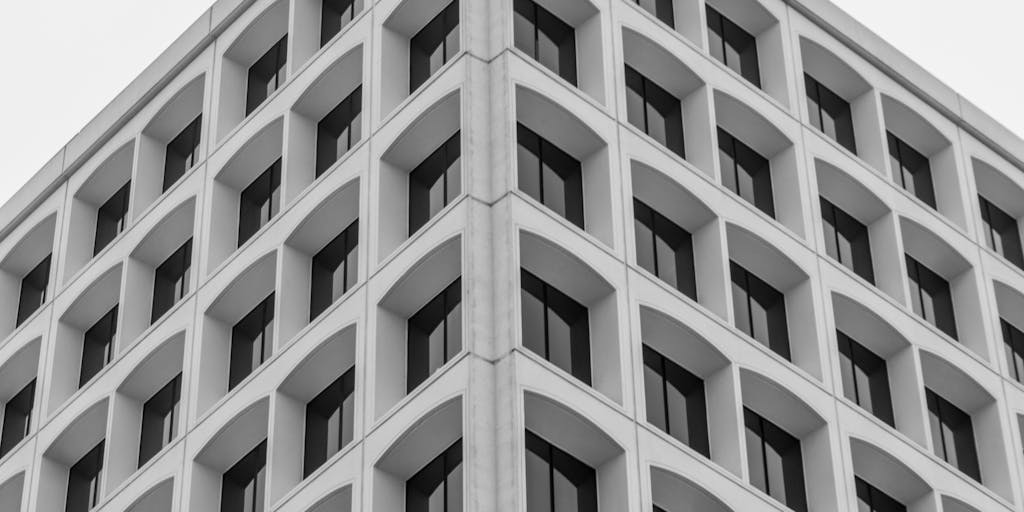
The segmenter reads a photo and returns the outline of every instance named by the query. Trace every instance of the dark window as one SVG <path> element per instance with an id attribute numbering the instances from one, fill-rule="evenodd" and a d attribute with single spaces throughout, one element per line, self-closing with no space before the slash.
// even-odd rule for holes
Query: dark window
<path id="1" fill-rule="evenodd" d="M 685 155 L 682 115 L 680 100 L 667 91 L 648 79 L 633 68 L 627 65 L 625 69 L 627 91 L 627 114 L 629 122 L 684 159 Z"/>
<path id="2" fill-rule="evenodd" d="M 101 476 L 104 460 L 104 441 L 101 441 L 87 453 L 69 469 L 65 512 L 86 512 L 97 506 L 101 498 Z"/>
<path id="3" fill-rule="evenodd" d="M 22 440 L 28 436 L 31 428 L 31 419 L 34 402 L 35 385 L 36 381 L 33 379 L 4 405 L 2 434 L 0 434 L 0 457 L 4 456 L 12 450 Z"/>
<path id="4" fill-rule="evenodd" d="M 266 440 L 265 440 L 244 456 L 223 474 L 222 480 L 221 503 L 220 512 L 260 512 L 264 511 L 266 470 Z"/>
<path id="5" fill-rule="evenodd" d="M 874 283 L 873 265 L 871 255 L 870 240 L 867 227 L 856 219 L 821 196 L 820 201 L 823 223 L 824 237 L 827 254 L 869 282 Z"/>
<path id="6" fill-rule="evenodd" d="M 838 346 L 840 357 L 840 366 L 844 395 L 875 416 L 889 425 L 894 427 L 894 420 L 886 361 L 842 332 L 837 330 Z"/>
<path id="7" fill-rule="evenodd" d="M 598 512 L 597 481 L 595 470 L 568 453 L 551 444 L 528 429 L 525 434 L 526 444 L 526 464 L 527 508 L 529 512 Z"/>
<path id="8" fill-rule="evenodd" d="M 22 278 L 20 289 L 19 305 L 16 324 L 20 325 L 46 302 L 50 268 L 51 254 L 47 256 Z"/>
<path id="9" fill-rule="evenodd" d="M 1005 349 L 1007 363 L 1010 369 L 1011 375 L 1017 382 L 1024 383 L 1024 333 L 1020 330 L 1005 320 L 1000 319 L 1000 323 Z"/>
<path id="10" fill-rule="evenodd" d="M 670 26 L 674 27 L 673 0 L 635 0 L 635 3 L 654 15 L 660 20 Z"/>
<path id="11" fill-rule="evenodd" d="M 275 294 L 273 292 L 255 307 L 232 328 L 228 390 L 232 389 L 265 361 L 272 354 L 274 322 L 274 300 Z"/>
<path id="12" fill-rule="evenodd" d="M 859 512 L 906 512 L 906 507 L 890 496 L 858 477 L 855 477 L 855 485 Z"/>
<path id="13" fill-rule="evenodd" d="M 260 105 L 285 82 L 288 40 L 287 33 L 250 67 L 248 71 L 247 93 L 245 114 L 247 116 Z"/>
<path id="14" fill-rule="evenodd" d="M 577 82 L 575 32 L 573 28 L 555 15 L 532 0 L 514 0 L 514 32 L 515 46 L 575 86 Z"/>
<path id="15" fill-rule="evenodd" d="M 188 293 L 189 289 L 191 258 L 191 239 L 189 239 L 165 260 L 155 271 L 151 323 L 157 320 Z"/>
<path id="16" fill-rule="evenodd" d="M 647 416 L 648 421 L 705 456 L 709 456 L 708 430 L 704 381 L 648 346 L 643 344 L 644 375 Z"/>
<path id="17" fill-rule="evenodd" d="M 432 299 L 408 320 L 407 389 L 410 392 L 453 357 L 462 349 L 461 278 L 457 278 L 440 293 Z"/>
<path id="18" fill-rule="evenodd" d="M 909 145 L 888 131 L 887 138 L 890 160 L 893 171 L 900 186 L 931 207 L 936 209 L 936 202 L 929 160 Z"/>
<path id="19" fill-rule="evenodd" d="M 736 325 L 740 330 L 788 360 L 791 360 L 786 311 L 785 296 L 770 285 L 734 262 L 730 262 L 733 302 Z"/>
<path id="20" fill-rule="evenodd" d="M 117 331 L 118 306 L 116 305 L 105 314 L 91 327 L 84 334 L 80 371 L 79 387 L 83 386 L 88 382 L 110 362 L 113 356 L 115 338 Z"/>
<path id="21" fill-rule="evenodd" d="M 775 217 L 771 170 L 769 161 L 745 144 L 721 128 L 718 128 L 719 153 L 724 185 L 745 200 L 770 216 Z"/>
<path id="22" fill-rule="evenodd" d="M 912 306 L 914 312 L 939 329 L 954 339 L 958 339 L 952 296 L 948 282 L 930 269 L 913 258 L 909 255 L 905 255 Z"/>
<path id="23" fill-rule="evenodd" d="M 587 308 L 526 270 L 521 268 L 522 333 L 524 346 L 589 385 L 591 381 L 591 364 L 589 330 L 589 317 Z"/>
<path id="24" fill-rule="evenodd" d="M 1022 250 L 1020 235 L 1016 219 L 983 197 L 979 196 L 981 216 L 985 226 L 985 234 L 987 245 L 996 252 L 1018 267 L 1024 269 L 1024 254 Z"/>
<path id="25" fill-rule="evenodd" d="M 321 20 L 320 47 L 324 46 L 361 12 L 363 8 L 363 0 L 322 0 Z"/>
<path id="26" fill-rule="evenodd" d="M 238 247 L 242 245 L 273 218 L 280 209 L 280 180 L 281 160 L 280 158 L 256 178 L 240 193 L 239 204 L 238 237 Z"/>
<path id="27" fill-rule="evenodd" d="M 710 6 L 706 6 L 709 31 L 709 44 L 712 56 L 733 70 L 758 87 L 761 87 L 756 38 L 742 28 Z"/>
<path id="28" fill-rule="evenodd" d="M 926 399 L 929 412 L 929 419 L 932 436 L 934 454 L 938 456 L 975 480 L 981 482 L 980 470 L 976 450 L 974 433 L 971 417 L 966 413 L 931 390 L 926 388 Z"/>
<path id="29" fill-rule="evenodd" d="M 429 220 L 461 193 L 461 155 L 460 132 L 458 131 L 439 147 L 413 170 L 409 176 L 409 235 L 413 234 Z"/>
<path id="30" fill-rule="evenodd" d="M 748 458 L 748 466 L 751 484 L 797 512 L 807 512 L 807 506 L 800 441 L 776 425 L 744 406 L 744 417 Z"/>
<path id="31" fill-rule="evenodd" d="M 410 93 L 415 90 L 454 56 L 460 50 L 459 31 L 459 1 L 455 0 L 433 19 L 426 24 L 410 41 Z"/>
<path id="32" fill-rule="evenodd" d="M 584 228 L 583 180 L 581 164 L 570 155 L 521 124 L 517 124 L 518 160 L 518 168 L 519 188 L 532 197 L 579 227 Z"/>
<path id="33" fill-rule="evenodd" d="M 94 244 L 94 255 L 99 253 L 105 247 L 119 234 L 123 231 L 126 225 L 127 214 L 129 205 L 130 181 L 112 195 L 108 199 L 98 210 L 97 214 Z"/>
<path id="34" fill-rule="evenodd" d="M 461 512 L 463 508 L 463 498 L 462 439 L 454 443 L 409 479 L 406 483 L 406 512 Z"/>
<path id="35" fill-rule="evenodd" d="M 180 373 L 162 388 L 152 395 L 145 403 L 143 407 L 139 457 L 139 467 L 141 467 L 162 449 L 176 438 L 178 430 L 181 377 Z"/>
<path id="36" fill-rule="evenodd" d="M 807 94 L 808 110 L 811 125 L 815 127 L 853 153 L 857 153 L 854 131 L 852 112 L 849 103 L 809 75 L 805 73 L 805 85 Z"/>
<path id="37" fill-rule="evenodd" d="M 334 109 L 322 118 L 317 125 L 316 162 L 315 176 L 319 177 L 353 147 L 361 138 L 361 124 L 362 90 L 361 85 L 336 105 Z"/>
<path id="38" fill-rule="evenodd" d="M 634 198 L 634 225 L 636 236 L 637 259 L 640 266 L 656 275 L 662 280 L 681 291 L 692 299 L 697 300 L 693 246 L 691 234 L 640 200 Z"/>
<path id="39" fill-rule="evenodd" d="M 175 137 L 166 147 L 164 176 L 163 177 L 162 191 L 166 191 L 172 186 L 190 169 L 196 164 L 199 158 L 198 152 L 201 134 L 201 125 L 202 115 L 200 114 Z"/>
<path id="40" fill-rule="evenodd" d="M 358 256 L 357 252 L 359 224 L 357 219 L 323 247 L 312 259 L 311 274 L 310 322 L 314 319 L 352 287 L 358 281 Z"/>
<path id="41" fill-rule="evenodd" d="M 307 477 L 326 461 L 352 441 L 354 420 L 354 367 L 349 369 L 323 390 L 307 404 L 306 411 L 303 477 Z"/>

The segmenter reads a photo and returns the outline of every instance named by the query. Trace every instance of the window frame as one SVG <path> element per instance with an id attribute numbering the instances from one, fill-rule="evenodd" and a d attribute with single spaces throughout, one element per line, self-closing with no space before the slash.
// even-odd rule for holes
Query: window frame
<path id="1" fill-rule="evenodd" d="M 276 216 L 281 207 L 281 178 L 282 158 L 278 158 L 270 166 L 254 179 L 239 194 L 238 231 L 237 247 L 241 247 L 254 236 Z"/>
<path id="2" fill-rule="evenodd" d="M 314 179 L 319 178 L 352 149 L 361 140 L 362 130 L 362 84 L 359 84 L 349 95 L 344 98 L 329 112 L 320 119 L 317 124 L 316 157 Z M 342 139 L 344 135 L 345 145 L 344 151 L 340 151 L 339 145 Z"/>
<path id="3" fill-rule="evenodd" d="M 199 160 L 199 149 L 202 132 L 202 112 L 190 122 L 165 146 L 165 161 L 162 185 L 162 192 L 166 192 L 194 167 Z"/>
<path id="4" fill-rule="evenodd" d="M 634 234 L 638 265 L 681 292 L 694 301 L 698 301 L 694 246 L 692 234 L 666 217 L 649 205 L 634 196 L 633 200 Z M 672 248 L 675 282 L 666 279 L 660 261 L 659 241 L 665 247 Z M 650 249 L 640 250 L 647 240 L 640 240 L 646 233 L 650 234 Z M 648 262 L 644 255 L 649 254 L 652 261 Z M 642 233 L 638 225 L 642 225 L 646 231 Z"/>
<path id="5" fill-rule="evenodd" d="M 577 77 L 576 39 L 575 28 L 533 0 L 513 0 L 513 45 L 537 62 L 574 86 L 578 86 Z M 557 68 L 542 59 L 541 40 L 542 36 L 552 43 L 557 52 Z M 529 42 L 530 47 L 521 46 L 521 41 L 518 35 L 527 29 L 532 33 L 532 38 Z"/>
<path id="6" fill-rule="evenodd" d="M 888 130 L 886 134 L 889 159 L 896 182 L 903 189 L 932 208 L 937 209 L 935 190 L 930 160 L 914 148 Z"/>
<path id="7" fill-rule="evenodd" d="M 819 196 L 826 253 L 833 259 L 873 285 L 875 280 L 870 241 L 870 234 L 867 226 L 822 196 Z M 841 250 L 841 241 L 850 247 L 850 261 L 846 261 Z"/>
<path id="8" fill-rule="evenodd" d="M 644 10 L 648 12 L 656 18 L 670 27 L 674 28 L 674 8 L 672 0 L 634 0 L 634 3 Z"/>
<path id="9" fill-rule="evenodd" d="M 987 246 L 1002 257 L 1020 269 L 1024 269 L 1024 250 L 1022 246 L 1018 221 L 1013 217 L 983 196 L 979 194 L 979 205 Z"/>
<path id="10" fill-rule="evenodd" d="M 1000 324 L 1007 364 L 1012 378 L 1019 383 L 1024 384 L 1024 331 L 1022 331 L 1012 324 L 1004 319 L 1000 317 Z"/>
<path id="11" fill-rule="evenodd" d="M 46 255 L 40 262 L 22 277 L 20 285 L 18 310 L 15 323 L 16 327 L 20 326 L 46 303 L 49 292 L 49 284 L 51 269 L 52 253 Z"/>
<path id="12" fill-rule="evenodd" d="M 810 75 L 805 72 L 804 77 L 809 123 L 826 136 L 841 145 L 852 153 L 857 154 L 856 136 L 852 109 L 850 103 Z M 829 113 L 832 131 L 826 130 L 824 113 Z M 839 131 L 840 125 L 844 130 Z"/>
<path id="13" fill-rule="evenodd" d="M 461 159 L 461 129 L 457 131 L 439 146 L 408 174 L 409 203 L 408 235 L 412 236 L 458 197 L 462 192 L 461 182 L 462 178 Z M 435 211 L 431 202 L 431 192 L 437 185 L 441 181 L 442 202 Z"/>
<path id="14" fill-rule="evenodd" d="M 716 9 L 710 5 L 706 5 L 707 22 L 710 54 L 717 60 L 757 87 L 762 88 L 757 43 L 757 38 Z M 737 55 L 740 61 L 738 68 L 729 62 L 730 48 Z M 715 45 L 718 41 L 721 45 Z"/>
<path id="15" fill-rule="evenodd" d="M 32 427 L 32 414 L 35 404 L 35 390 L 37 378 L 33 379 L 4 404 L 2 434 L 0 434 L 0 458 L 2 458 L 28 437 Z"/>
<path id="16" fill-rule="evenodd" d="M 407 323 L 406 392 L 410 393 L 462 351 L 462 292 L 461 275 L 450 283 L 408 319 Z M 443 360 L 435 360 L 430 356 L 438 349 L 434 345 L 437 340 L 431 334 L 441 332 L 441 343 L 440 352 L 443 356 Z"/>
<path id="17" fill-rule="evenodd" d="M 181 386 L 182 374 L 180 372 L 146 400 L 143 406 L 140 433 L 140 442 L 138 467 L 140 468 L 157 455 L 177 437 L 180 412 Z"/>
<path id="18" fill-rule="evenodd" d="M 353 365 L 306 403 L 303 451 L 303 478 L 307 478 L 353 441 L 354 437 L 355 393 L 355 366 Z M 333 432 L 331 419 L 338 414 L 337 430 Z M 331 436 L 335 437 L 336 446 L 330 442 Z M 323 444 L 312 444 L 317 441 Z"/>
<path id="19" fill-rule="evenodd" d="M 642 356 L 644 368 L 644 388 L 647 417 L 647 421 L 704 456 L 710 459 L 709 426 L 704 380 L 647 344 L 642 344 Z M 658 411 L 652 411 L 651 403 L 654 396 L 648 382 L 648 368 L 656 377 L 660 385 L 661 406 Z M 683 407 L 671 407 L 669 397 L 669 386 L 675 390 L 676 394 L 685 398 Z M 673 416 L 679 419 L 679 415 L 670 414 L 673 412 L 681 412 L 685 430 L 673 429 Z M 652 413 L 659 414 L 652 419 Z"/>
<path id="20" fill-rule="evenodd" d="M 886 360 L 876 354 L 850 336 L 836 329 L 841 378 L 844 396 L 891 427 L 895 428 L 895 422 Z"/>
<path id="21" fill-rule="evenodd" d="M 106 367 L 110 364 L 114 356 L 119 314 L 119 305 L 115 305 L 83 333 L 82 353 L 78 388 L 82 388 Z"/>
<path id="22" fill-rule="evenodd" d="M 309 322 L 314 320 L 358 283 L 359 247 L 359 219 L 357 218 L 325 245 L 311 258 L 310 305 Z M 337 290 L 334 285 L 339 273 L 342 279 L 341 288 Z"/>
<path id="23" fill-rule="evenodd" d="M 859 477 L 855 475 L 855 494 L 858 501 L 858 507 L 863 506 L 867 507 L 866 512 L 907 512 L 906 506 L 884 492 Z"/>
<path id="24" fill-rule="evenodd" d="M 924 320 L 955 340 L 959 340 L 952 290 L 947 280 L 908 254 L 905 254 L 908 284 L 911 301 L 911 308 L 917 316 Z M 928 312 L 924 311 L 923 304 L 925 304 L 924 295 L 927 290 L 929 302 L 934 306 L 943 306 L 939 308 L 935 308 Z"/>
<path id="25" fill-rule="evenodd" d="M 105 440 L 102 440 L 80 458 L 68 471 L 68 476 L 65 512 L 87 512 L 97 506 L 102 498 L 101 491 L 104 462 L 104 454 Z"/>
<path id="26" fill-rule="evenodd" d="M 520 268 L 520 298 L 523 308 L 521 321 L 522 325 L 523 345 L 527 349 L 588 385 L 592 385 L 592 361 L 590 335 L 589 308 L 562 292 L 528 270 Z M 569 326 L 569 364 L 567 369 L 561 362 L 552 360 L 552 341 L 550 331 L 550 320 L 552 313 L 560 318 L 571 317 L 573 322 L 562 319 Z M 523 294 L 528 294 L 542 306 L 544 315 L 543 324 L 543 347 L 538 347 L 528 334 L 526 301 Z M 565 352 L 564 346 L 561 351 Z"/>
<path id="27" fill-rule="evenodd" d="M 625 64 L 625 71 L 627 120 L 632 125 L 637 128 L 681 158 L 686 159 L 685 138 L 685 128 L 683 124 L 682 104 L 681 100 L 649 79 L 629 64 Z M 650 127 L 651 122 L 649 113 L 652 108 L 666 121 L 662 127 L 664 134 L 664 140 L 659 139 L 657 134 L 652 134 Z M 643 104 L 643 113 L 631 112 L 634 102 L 629 101 L 631 91 Z M 643 126 L 638 125 L 635 117 L 642 116 Z M 678 134 L 674 131 L 678 127 Z"/>
<path id="28" fill-rule="evenodd" d="M 461 50 L 460 33 L 459 0 L 452 0 L 448 5 L 429 21 L 414 35 L 409 39 L 409 73 L 410 81 L 409 94 L 413 93 L 446 64 Z M 434 68 L 431 58 L 440 47 L 441 62 Z M 449 43 L 454 43 L 454 48 L 449 49 Z"/>
<path id="29" fill-rule="evenodd" d="M 770 161 L 722 128 L 718 126 L 717 130 L 718 140 L 718 147 L 722 172 L 723 185 L 739 197 L 774 219 L 776 215 L 775 211 L 774 188 Z M 750 190 L 749 194 L 741 185 L 741 172 L 747 177 L 750 184 Z M 731 165 L 731 172 L 727 172 L 725 160 L 726 155 Z"/>
<path id="30" fill-rule="evenodd" d="M 320 42 L 319 47 L 323 48 L 364 10 L 363 0 L 322 0 L 321 5 Z"/>
<path id="31" fill-rule="evenodd" d="M 115 240 L 120 233 L 127 227 L 127 216 L 129 208 L 131 180 L 129 180 L 110 196 L 97 210 L 93 254 L 95 256 Z"/>
<path id="32" fill-rule="evenodd" d="M 228 391 L 232 390 L 260 367 L 273 353 L 275 318 L 275 292 L 271 292 L 268 296 L 255 306 L 232 327 L 229 354 Z"/>
<path id="33" fill-rule="evenodd" d="M 530 466 L 529 462 L 531 454 L 544 463 L 547 470 L 546 487 L 548 494 L 548 511 L 569 512 L 597 512 L 599 503 L 597 488 L 597 471 L 567 452 L 527 428 L 525 434 L 525 457 L 526 487 L 527 504 L 531 502 L 530 498 L 533 480 L 530 475 Z M 564 511 L 556 509 L 556 503 L 560 502 L 557 496 L 558 487 L 556 483 L 555 474 L 556 470 L 567 482 L 572 483 L 576 490 L 575 501 L 578 505 L 576 511 Z"/>
<path id="34" fill-rule="evenodd" d="M 581 163 L 568 153 L 521 123 L 517 123 L 517 169 L 519 189 L 545 206 L 581 229 L 585 229 L 584 196 L 584 187 Z M 545 183 L 554 184 L 545 170 L 551 170 L 555 177 L 561 179 L 563 197 L 551 199 L 546 192 Z M 528 179 L 530 172 L 535 169 L 539 175 L 534 179 Z M 531 162 L 525 161 L 528 156 L 536 158 Z M 534 168 L 527 168 L 527 163 L 532 163 Z M 561 200 L 561 209 L 555 201 Z"/>
<path id="35" fill-rule="evenodd" d="M 223 473 L 221 480 L 220 512 L 263 512 L 266 489 L 266 454 L 267 440 L 265 439 L 244 455 Z M 247 509 L 245 503 L 250 486 L 252 486 L 252 507 Z"/>
<path id="36" fill-rule="evenodd" d="M 805 476 L 803 471 L 802 441 L 744 405 L 744 417 L 745 439 L 747 443 L 747 461 L 750 478 L 750 484 L 776 500 L 797 512 L 807 512 L 808 508 Z M 781 495 L 773 491 L 771 483 L 778 480 L 778 476 L 772 477 L 767 455 L 769 448 L 780 456 L 783 490 Z M 751 446 L 751 441 L 756 439 L 761 449 L 755 451 L 756 446 Z M 760 473 L 755 473 L 756 461 L 760 461 Z M 750 455 L 758 454 L 756 460 Z M 755 474 L 760 474 L 760 479 L 756 478 Z"/>
<path id="37" fill-rule="evenodd" d="M 925 386 L 926 403 L 929 419 L 929 425 L 932 435 L 933 453 L 939 458 L 955 467 L 961 472 L 982 484 L 980 467 L 977 451 L 977 442 L 974 430 L 972 417 L 937 393 Z M 951 454 L 950 450 L 956 453 Z M 949 435 L 944 435 L 948 431 Z"/>
<path id="38" fill-rule="evenodd" d="M 288 33 L 276 42 L 250 66 L 247 72 L 245 117 L 247 117 L 260 106 L 278 90 L 287 79 Z"/>
<path id="39" fill-rule="evenodd" d="M 151 313 L 151 324 L 158 320 L 184 298 L 189 293 L 192 259 L 192 238 L 189 238 L 163 261 L 154 271 L 153 298 Z M 172 268 L 176 266 L 181 269 Z"/>
<path id="40" fill-rule="evenodd" d="M 787 360 L 792 362 L 792 356 L 789 335 L 786 300 L 786 296 L 735 261 L 730 260 L 730 280 L 732 284 L 734 315 L 737 323 L 736 327 L 748 336 Z M 767 340 L 759 336 L 755 327 L 753 309 L 751 305 L 752 300 L 758 302 L 758 306 L 766 312 L 767 323 L 763 328 L 767 335 Z M 745 303 L 743 309 L 746 313 L 746 324 L 740 324 L 740 311 L 739 306 L 741 300 Z M 742 299 L 737 292 L 737 287 L 744 292 Z M 771 302 L 770 307 L 762 306 L 762 303 Z M 761 299 L 751 298 L 756 293 Z M 757 287 L 752 293 L 751 286 Z"/>

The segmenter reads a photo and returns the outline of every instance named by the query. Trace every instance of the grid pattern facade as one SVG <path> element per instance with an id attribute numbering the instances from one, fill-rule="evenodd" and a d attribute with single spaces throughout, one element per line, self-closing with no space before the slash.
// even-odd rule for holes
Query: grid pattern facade
<path id="1" fill-rule="evenodd" d="M 829 4 L 810 0 L 221 0 L 154 65 L 151 88 L 127 91 L 121 116 L 105 112 L 36 177 L 51 183 L 21 193 L 1 212 L 8 219 L 0 249 L 0 404 L 0 510 L 218 511 L 690 511 L 805 510 L 1024 511 L 1024 277 L 1019 256 L 1024 187 L 1021 159 L 989 126 L 973 126 L 940 94 L 910 91 L 913 80 L 934 81 L 912 69 L 895 73 L 901 55 L 871 56 L 842 32 L 860 30 Z"/>

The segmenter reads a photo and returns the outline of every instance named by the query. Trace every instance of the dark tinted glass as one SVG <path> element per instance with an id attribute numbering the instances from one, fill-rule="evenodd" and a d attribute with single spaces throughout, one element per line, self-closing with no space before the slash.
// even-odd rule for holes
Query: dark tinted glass
<path id="1" fill-rule="evenodd" d="M 933 450 L 936 455 L 977 481 L 981 482 L 980 470 L 977 455 L 972 421 L 969 415 L 931 390 L 926 388 L 926 399 L 929 412 L 929 419 L 933 443 Z"/>
<path id="2" fill-rule="evenodd" d="M 703 380 L 648 346 L 643 344 L 643 353 L 646 407 L 648 421 L 705 456 L 709 457 L 708 427 Z"/>
<path id="3" fill-rule="evenodd" d="M 46 302 L 50 268 L 51 255 L 48 255 L 22 278 L 20 290 L 19 303 L 16 325 L 20 325 Z"/>
<path id="4" fill-rule="evenodd" d="M 326 461 L 352 441 L 354 420 L 354 366 L 330 384 L 308 403 L 306 407 L 305 440 L 304 445 L 303 476 L 307 477 L 317 469 Z"/>
<path id="5" fill-rule="evenodd" d="M 200 140 L 202 115 L 200 114 L 175 137 L 166 147 L 165 162 L 162 191 L 166 191 L 173 185 L 190 169 L 196 164 L 199 158 L 198 151 Z"/>
<path id="6" fill-rule="evenodd" d="M 435 297 L 408 320 L 407 391 L 410 392 L 460 351 L 462 346 L 461 278 L 458 278 L 443 291 Z"/>
<path id="7" fill-rule="evenodd" d="M 710 6 L 707 6 L 707 21 L 709 29 L 709 45 L 712 56 L 733 70 L 758 87 L 761 87 L 756 38 L 742 28 Z"/>
<path id="8" fill-rule="evenodd" d="M 648 79 L 633 68 L 627 65 L 625 70 L 627 91 L 627 107 L 628 121 L 681 157 L 685 158 L 681 104 L 678 98 Z"/>
<path id="9" fill-rule="evenodd" d="M 447 62 L 459 51 L 459 0 L 454 0 L 440 13 L 423 27 L 410 41 L 410 93 L 414 91 Z"/>
<path id="10" fill-rule="evenodd" d="M 635 0 L 636 3 L 649 12 L 655 15 L 659 20 L 674 28 L 674 23 L 673 4 L 672 0 Z"/>
<path id="11" fill-rule="evenodd" d="M 891 165 L 897 181 L 903 188 L 933 208 L 936 208 L 936 201 L 929 160 L 909 145 L 891 133 L 887 131 L 887 140 Z"/>
<path id="12" fill-rule="evenodd" d="M 638 264 L 672 286 L 681 291 L 692 299 L 697 300 L 693 246 L 691 234 L 640 200 L 634 198 L 634 224 L 636 239 Z"/>
<path id="13" fill-rule="evenodd" d="M 1009 367 L 1010 376 L 1020 383 L 1024 383 L 1024 333 L 1005 320 L 1000 319 L 1000 323 L 1007 363 Z"/>
<path id="14" fill-rule="evenodd" d="M 322 4 L 321 17 L 320 46 L 324 46 L 349 23 L 353 20 L 356 15 L 363 10 L 363 0 L 323 0 Z"/>
<path id="15" fill-rule="evenodd" d="M 987 245 L 1019 268 L 1024 268 L 1024 255 L 1022 251 L 1019 228 L 1016 219 L 983 197 L 979 196 L 981 216 L 985 226 L 985 234 Z"/>
<path id="16" fill-rule="evenodd" d="M 101 441 L 69 469 L 65 512 L 86 512 L 96 506 L 101 498 L 100 492 L 101 488 L 101 476 L 104 460 L 104 441 Z"/>
<path id="17" fill-rule="evenodd" d="M 461 156 L 460 133 L 458 131 L 438 148 L 412 171 L 409 176 L 409 235 L 414 233 L 456 197 L 461 193 Z"/>
<path id="18" fill-rule="evenodd" d="M 906 507 L 888 495 L 858 477 L 855 477 L 855 485 L 859 512 L 906 512 Z"/>
<path id="19" fill-rule="evenodd" d="M 958 338 L 957 329 L 951 293 L 948 282 L 939 275 L 913 258 L 909 255 L 905 255 L 908 274 L 911 300 L 913 311 L 930 323 L 954 339 Z"/>
<path id="20" fill-rule="evenodd" d="M 191 258 L 191 239 L 189 239 L 165 260 L 160 266 L 155 269 L 151 323 L 157 320 L 188 293 L 189 289 Z"/>
<path id="21" fill-rule="evenodd" d="M 245 112 L 246 117 L 261 104 L 284 83 L 286 74 L 287 52 L 287 33 L 248 69 L 246 108 Z"/>
<path id="22" fill-rule="evenodd" d="M 855 402 L 863 408 L 891 426 L 894 426 L 894 421 L 886 362 L 874 353 L 842 332 L 837 331 L 841 373 L 844 395 Z"/>
<path id="23" fill-rule="evenodd" d="M 155 393 L 145 402 L 143 409 L 139 457 L 139 467 L 141 467 L 162 449 L 175 439 L 178 429 L 181 379 L 180 373 L 162 388 Z"/>
<path id="24" fill-rule="evenodd" d="M 81 362 L 79 387 L 83 386 L 105 367 L 112 359 L 117 328 L 118 306 L 116 305 L 105 314 L 91 327 L 84 334 Z"/>
<path id="25" fill-rule="evenodd" d="M 591 381 L 589 330 L 589 317 L 587 308 L 524 269 L 521 269 L 523 316 L 522 321 L 523 345 L 589 385 Z"/>
<path id="26" fill-rule="evenodd" d="M 570 155 L 521 124 L 517 124 L 518 160 L 518 170 L 520 189 L 543 204 L 579 227 L 584 228 L 583 180 L 581 163 Z"/>
<path id="27" fill-rule="evenodd" d="M 331 167 L 336 161 L 358 143 L 361 137 L 361 125 L 362 89 L 361 84 L 331 111 L 319 121 L 317 129 L 317 147 L 315 175 L 318 177 Z"/>
<path id="28" fill-rule="evenodd" d="M 454 443 L 424 467 L 406 482 L 406 512 L 461 512 L 463 508 L 463 500 L 462 439 Z"/>
<path id="29" fill-rule="evenodd" d="M 852 112 L 848 102 L 817 81 L 809 75 L 805 74 L 805 86 L 807 94 L 808 110 L 811 124 L 853 153 L 857 153 L 854 132 Z"/>
<path id="30" fill-rule="evenodd" d="M 820 201 L 826 250 L 827 254 L 869 282 L 874 283 L 873 266 L 872 262 L 869 235 L 867 227 L 841 209 L 822 197 Z"/>
<path id="31" fill-rule="evenodd" d="M 723 182 L 725 186 L 748 202 L 754 205 L 760 210 L 773 217 L 775 216 L 772 182 L 770 164 L 768 160 L 721 128 L 718 128 L 719 152 L 722 169 Z"/>
<path id="32" fill-rule="evenodd" d="M 256 178 L 241 192 L 239 202 L 238 241 L 238 247 L 242 245 L 273 218 L 280 209 L 280 178 L 281 160 L 280 158 Z"/>
<path id="33" fill-rule="evenodd" d="M 555 15 L 532 0 L 514 0 L 514 35 L 516 47 L 525 52 L 543 65 L 574 85 L 577 83 L 576 68 L 576 54 L 575 33 L 573 28 Z"/>
<path id="34" fill-rule="evenodd" d="M 526 458 L 527 510 L 531 512 L 598 512 L 596 471 L 570 454 L 558 448 L 527 429 L 526 434 Z"/>
<path id="35" fill-rule="evenodd" d="M 751 484 L 797 512 L 807 512 L 807 506 L 801 447 L 800 441 L 785 431 L 751 410 L 744 407 L 744 416 L 749 469 Z"/>
<path id="36" fill-rule="evenodd" d="M 233 327 L 230 354 L 230 365 L 228 383 L 228 390 L 232 389 L 256 369 L 271 355 L 273 346 L 274 314 L 274 300 L 275 294 L 271 293 Z"/>
<path id="37" fill-rule="evenodd" d="M 223 474 L 220 512 L 260 512 L 264 510 L 266 472 L 266 440 L 264 440 Z"/>
<path id="38" fill-rule="evenodd" d="M 10 399 L 4 406 L 2 434 L 0 434 L 0 457 L 4 456 L 27 436 L 31 428 L 31 419 L 34 402 L 35 386 L 35 379 L 34 379 Z"/>
<path id="39" fill-rule="evenodd" d="M 312 259 L 311 274 L 310 322 L 314 319 L 352 287 L 358 281 L 358 239 L 359 223 L 357 219 L 323 247 Z"/>
<path id="40" fill-rule="evenodd" d="M 126 223 L 126 218 L 129 204 L 130 182 L 127 182 L 98 209 L 97 216 L 93 255 L 97 254 L 111 242 L 116 236 L 124 230 Z"/>
<path id="41" fill-rule="evenodd" d="M 791 360 L 786 313 L 785 296 L 770 285 L 734 262 L 730 262 L 734 309 L 736 326 L 745 333 L 788 360 Z"/>

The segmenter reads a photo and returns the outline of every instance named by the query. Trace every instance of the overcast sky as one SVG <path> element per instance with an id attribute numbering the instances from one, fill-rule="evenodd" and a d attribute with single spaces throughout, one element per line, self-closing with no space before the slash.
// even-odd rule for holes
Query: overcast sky
<path id="1" fill-rule="evenodd" d="M 3 0 L 0 6 L 0 48 L 5 49 L 0 86 L 0 155 L 0 202 L 4 202 L 61 147 L 126 86 L 213 2 L 209 0 Z M 834 2 L 1018 134 L 1024 135 L 1024 68 L 1018 54 L 1024 43 L 1020 22 L 1024 17 L 1024 0 L 833 0 Z"/>

